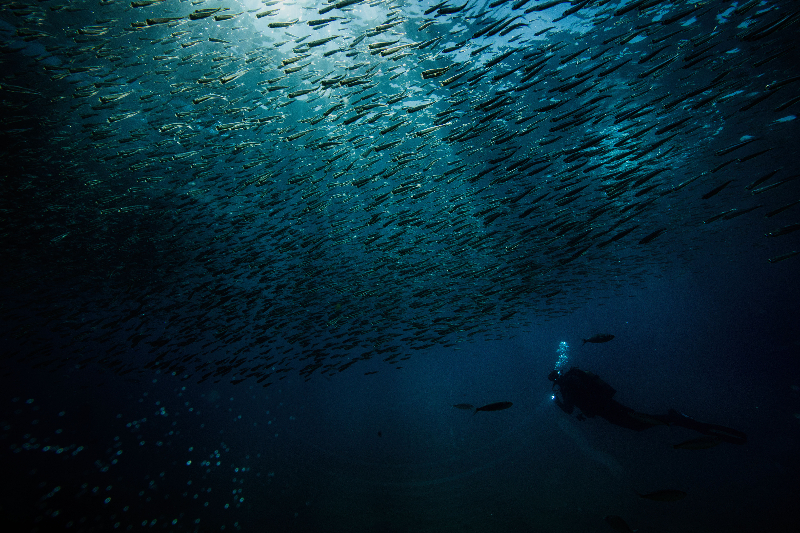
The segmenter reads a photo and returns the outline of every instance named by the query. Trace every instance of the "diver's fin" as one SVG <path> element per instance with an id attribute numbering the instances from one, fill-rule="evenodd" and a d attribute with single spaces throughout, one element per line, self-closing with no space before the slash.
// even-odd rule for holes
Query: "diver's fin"
<path id="1" fill-rule="evenodd" d="M 634 411 L 627 413 L 630 417 L 638 421 L 651 426 L 663 425 L 667 425 L 671 424 L 669 415 L 666 417 L 662 415 L 651 415 Z"/>
<path id="2" fill-rule="evenodd" d="M 723 426 L 709 424 L 705 434 L 712 435 L 726 442 L 741 445 L 747 443 L 747 435 L 743 432 Z"/>
<path id="3" fill-rule="evenodd" d="M 716 437 L 723 441 L 735 444 L 745 444 L 747 441 L 747 435 L 743 432 L 728 427 L 712 424 L 700 422 L 688 416 L 673 409 L 669 409 L 668 416 L 669 424 L 688 428 L 703 434 Z"/>

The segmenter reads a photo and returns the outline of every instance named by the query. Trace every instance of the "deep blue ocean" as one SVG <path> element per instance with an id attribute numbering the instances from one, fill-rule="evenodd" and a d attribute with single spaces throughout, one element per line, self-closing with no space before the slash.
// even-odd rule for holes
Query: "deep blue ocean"
<path id="1" fill-rule="evenodd" d="M 446 531 L 610 531 L 602 517 L 616 514 L 641 531 L 797 531 L 800 418 L 797 321 L 799 293 L 795 268 L 739 258 L 669 269 L 643 283 L 600 294 L 576 312 L 501 340 L 433 350 L 405 362 L 404 369 L 367 376 L 354 372 L 308 382 L 291 377 L 272 387 L 187 382 L 154 373 L 131 380 L 93 369 L 45 373 L 22 368 L 3 377 L 3 514 L 13 529 L 95 531 L 130 530 L 192 531 L 383 532 Z M 644 412 L 663 412 L 670 406 L 703 421 L 729 425 L 747 433 L 750 441 L 741 447 L 725 443 L 707 450 L 674 450 L 672 445 L 697 435 L 686 429 L 659 427 L 640 433 L 613 426 L 599 418 L 579 421 L 555 407 L 546 375 L 554 366 L 560 341 L 569 344 L 569 364 L 595 371 L 619 391 L 615 399 Z M 498 400 L 514 402 L 509 410 L 476 414 L 452 408 L 453 403 L 486 403 Z M 667 488 L 686 491 L 686 499 L 672 503 L 643 500 L 636 494 Z M 606 344 L 581 346 L 580 337 L 595 330 L 614 332 L 616 339 Z"/>
<path id="2" fill-rule="evenodd" d="M 0 532 L 528 533 L 800 533 L 800 250 L 798 150 L 800 7 L 796 1 L 448 1 L 246 1 L 3 1 L 0 14 Z M 670 410 L 747 433 L 746 444 L 681 445 L 702 436 L 682 426 L 659 424 L 640 432 L 559 410 L 548 374 L 557 366 L 594 372 L 617 391 L 613 399 L 641 413 L 660 416 Z M 615 336 L 608 342 L 583 342 L 598 333 Z M 495 411 L 474 408 L 510 401 Z"/>

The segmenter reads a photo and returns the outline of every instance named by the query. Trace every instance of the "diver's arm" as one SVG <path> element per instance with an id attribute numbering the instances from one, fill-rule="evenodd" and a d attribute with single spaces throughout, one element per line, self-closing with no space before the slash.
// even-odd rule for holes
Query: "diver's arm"
<path id="1" fill-rule="evenodd" d="M 571 402 L 565 402 L 556 394 L 555 401 L 556 403 L 566 414 L 571 415 L 574 410 L 574 404 Z"/>

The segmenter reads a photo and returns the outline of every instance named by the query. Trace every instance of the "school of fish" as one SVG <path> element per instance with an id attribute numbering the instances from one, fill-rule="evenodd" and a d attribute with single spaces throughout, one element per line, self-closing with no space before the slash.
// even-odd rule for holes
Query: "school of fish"
<path id="1" fill-rule="evenodd" d="M 335 374 L 374 357 L 397 369 L 416 351 L 477 338 L 497 338 L 531 321 L 566 314 L 618 279 L 633 284 L 654 269 L 728 241 L 777 264 L 798 254 L 797 112 L 800 107 L 800 63 L 796 61 L 800 8 L 791 1 L 535 0 L 342 0 L 337 2 L 201 0 L 4 1 L 0 21 L 0 83 L 2 158 L 0 246 L 4 255 L 2 321 L 14 332 L 5 353 L 48 369 L 101 365 L 118 374 L 162 372 L 187 380 L 273 383 L 293 372 L 305 377 Z"/>

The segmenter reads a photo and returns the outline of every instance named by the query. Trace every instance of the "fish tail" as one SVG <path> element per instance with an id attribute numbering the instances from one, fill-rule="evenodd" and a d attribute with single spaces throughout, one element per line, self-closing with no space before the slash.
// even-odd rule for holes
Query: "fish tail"
<path id="1" fill-rule="evenodd" d="M 588 343 L 587 339 L 582 339 L 583 344 L 581 345 L 585 345 L 586 343 L 587 341 Z"/>

